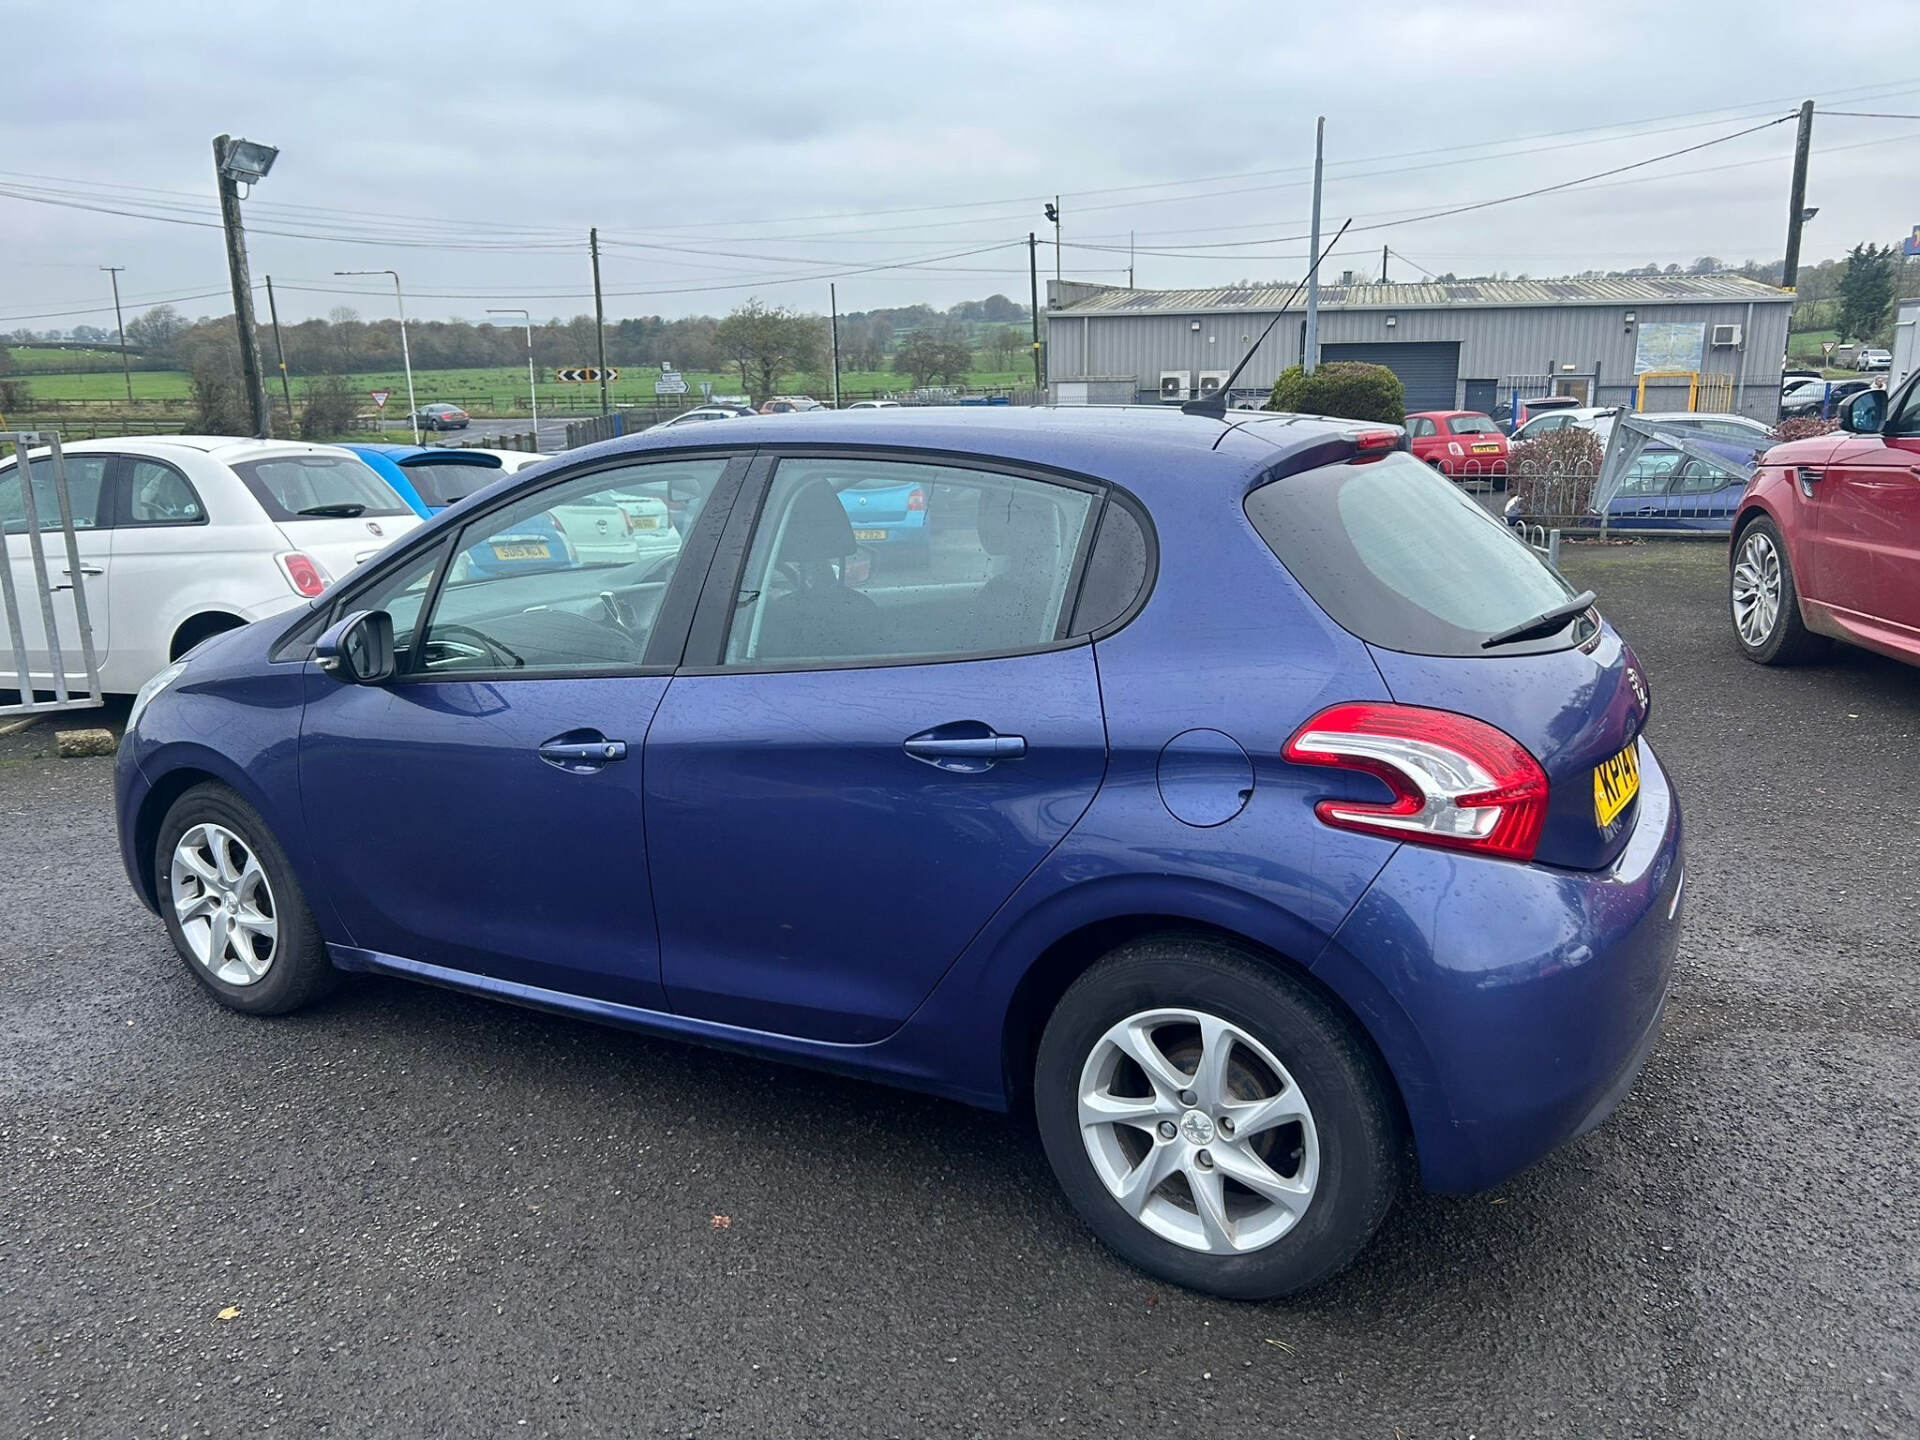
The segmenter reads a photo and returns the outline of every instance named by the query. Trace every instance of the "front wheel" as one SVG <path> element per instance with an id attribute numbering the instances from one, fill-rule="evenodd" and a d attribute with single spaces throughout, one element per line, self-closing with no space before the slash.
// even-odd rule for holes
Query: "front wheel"
<path id="1" fill-rule="evenodd" d="M 1807 629 L 1800 613 L 1796 582 L 1785 544 L 1774 521 L 1765 517 L 1755 520 L 1740 534 L 1730 572 L 1730 605 L 1735 634 L 1745 657 L 1759 664 L 1792 665 L 1815 659 L 1825 650 L 1826 640 Z"/>
<path id="2" fill-rule="evenodd" d="M 285 856 L 261 816 L 232 790 L 214 782 L 192 787 L 174 803 L 162 823 L 155 852 L 156 890 L 167 931 L 190 973 L 226 1007 L 249 1014 L 279 1014 L 302 1007 L 330 991 L 337 979 L 312 915 Z"/>
<path id="3" fill-rule="evenodd" d="M 1167 937 L 1128 944 L 1094 966 L 1067 991 L 1045 1027 L 1035 1069 L 1035 1115 L 1053 1170 L 1076 1209 L 1102 1240 L 1129 1261 L 1170 1282 L 1228 1298 L 1268 1299 L 1304 1291 L 1348 1264 L 1374 1234 L 1402 1186 L 1402 1148 L 1385 1077 L 1373 1053 L 1326 1000 L 1276 966 L 1206 938 Z"/>

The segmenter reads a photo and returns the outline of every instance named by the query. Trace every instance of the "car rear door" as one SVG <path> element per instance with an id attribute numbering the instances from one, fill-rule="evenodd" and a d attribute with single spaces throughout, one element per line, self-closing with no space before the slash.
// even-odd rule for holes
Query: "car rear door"
<path id="1" fill-rule="evenodd" d="M 1091 644 L 1064 638 L 1088 540 L 1106 497 L 1100 487 L 973 462 L 807 455 L 764 460 L 730 526 L 694 624 L 685 665 L 669 687 L 646 740 L 647 837 L 668 999 L 677 1012 L 732 1025 L 844 1043 L 873 1042 L 900 1026 L 982 926 L 1081 817 L 1105 773 L 1106 739 Z M 841 497 L 887 481 L 938 489 L 943 520 L 924 572 L 872 568 Z"/>
<path id="2" fill-rule="evenodd" d="M 301 798 L 324 883 L 318 887 L 352 946 L 413 963 L 652 1009 L 663 1008 L 642 811 L 645 734 L 666 688 L 717 533 L 748 462 L 721 453 L 635 461 L 621 456 L 553 477 L 543 485 L 478 513 L 440 545 L 389 563 L 344 592 L 331 613 L 381 607 L 394 616 L 400 674 L 383 686 L 346 685 L 312 667 L 300 741 Z M 653 485 L 663 470 L 710 502 L 687 547 L 643 563 L 603 563 L 552 552 L 554 541 L 529 541 L 527 519 L 552 507 Z"/>
<path id="3" fill-rule="evenodd" d="M 1820 480 L 1811 483 L 1812 536 L 1816 570 L 1811 596 L 1839 611 L 1844 622 L 1898 626 L 1909 644 L 1920 639 L 1920 377 L 1915 377 L 1892 396 L 1881 433 L 1847 436 L 1829 459 Z"/>

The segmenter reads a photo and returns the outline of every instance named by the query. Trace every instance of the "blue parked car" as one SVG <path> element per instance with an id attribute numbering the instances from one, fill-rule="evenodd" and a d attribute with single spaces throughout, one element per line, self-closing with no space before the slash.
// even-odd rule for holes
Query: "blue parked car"
<path id="1" fill-rule="evenodd" d="M 1409 1183 L 1455 1193 L 1489 1187 L 1603 1121 L 1630 1087 L 1659 1030 L 1679 931 L 1683 870 L 1678 800 L 1644 737 L 1649 684 L 1626 641 L 1500 524 L 1408 452 L 1401 430 L 1258 412 L 959 407 L 729 421 L 608 441 L 507 481 L 419 528 L 302 611 L 214 637 L 141 690 L 116 765 L 118 823 L 127 873 L 199 983 L 233 1010 L 276 1015 L 319 1000 L 345 970 L 377 972 L 1031 1113 L 1064 1192 L 1104 1242 L 1155 1276 L 1250 1299 L 1297 1293 L 1350 1262 Z M 465 562 L 540 515 L 643 491 L 660 472 L 699 501 L 679 549 L 638 564 L 587 554 L 565 570 L 478 574 Z M 946 518 L 929 570 L 902 578 L 865 565 L 844 495 L 935 481 Z"/>
<path id="2" fill-rule="evenodd" d="M 502 460 L 496 455 L 459 448 L 374 443 L 345 445 L 381 475 L 420 517 L 427 518 L 506 474 Z"/>
<path id="3" fill-rule="evenodd" d="M 884 478 L 859 480 L 838 491 L 840 501 L 854 530 L 854 540 L 875 556 L 921 566 L 928 564 L 930 556 L 927 517 L 932 481 L 899 481 Z"/>

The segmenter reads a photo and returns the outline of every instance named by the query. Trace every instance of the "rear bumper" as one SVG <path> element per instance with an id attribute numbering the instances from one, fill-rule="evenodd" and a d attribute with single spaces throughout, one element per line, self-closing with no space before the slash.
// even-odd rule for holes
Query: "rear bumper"
<path id="1" fill-rule="evenodd" d="M 1596 873 L 1518 865 L 1412 846 L 1399 849 L 1339 930 L 1315 969 L 1367 1023 L 1400 1085 L 1427 1189 L 1470 1192 L 1496 1183 L 1604 1120 L 1626 1094 L 1658 1035 L 1680 930 L 1683 868 L 1680 812 L 1666 775 L 1642 740 L 1642 791 L 1635 831 L 1616 863 Z"/>

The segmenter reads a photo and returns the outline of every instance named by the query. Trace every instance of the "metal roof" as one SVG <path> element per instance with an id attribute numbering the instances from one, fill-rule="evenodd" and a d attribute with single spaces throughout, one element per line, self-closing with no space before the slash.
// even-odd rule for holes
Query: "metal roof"
<path id="1" fill-rule="evenodd" d="M 1320 303 L 1323 308 L 1352 310 L 1624 304 L 1757 303 L 1792 303 L 1794 293 L 1737 276 L 1662 276 L 1595 280 L 1530 280 L 1321 285 Z M 1272 311 L 1279 308 L 1292 286 L 1269 286 L 1171 290 L 1107 289 L 1050 312 L 1055 315 L 1106 314 L 1179 314 L 1232 311 Z M 1304 291 L 1288 308 L 1304 311 Z"/>

